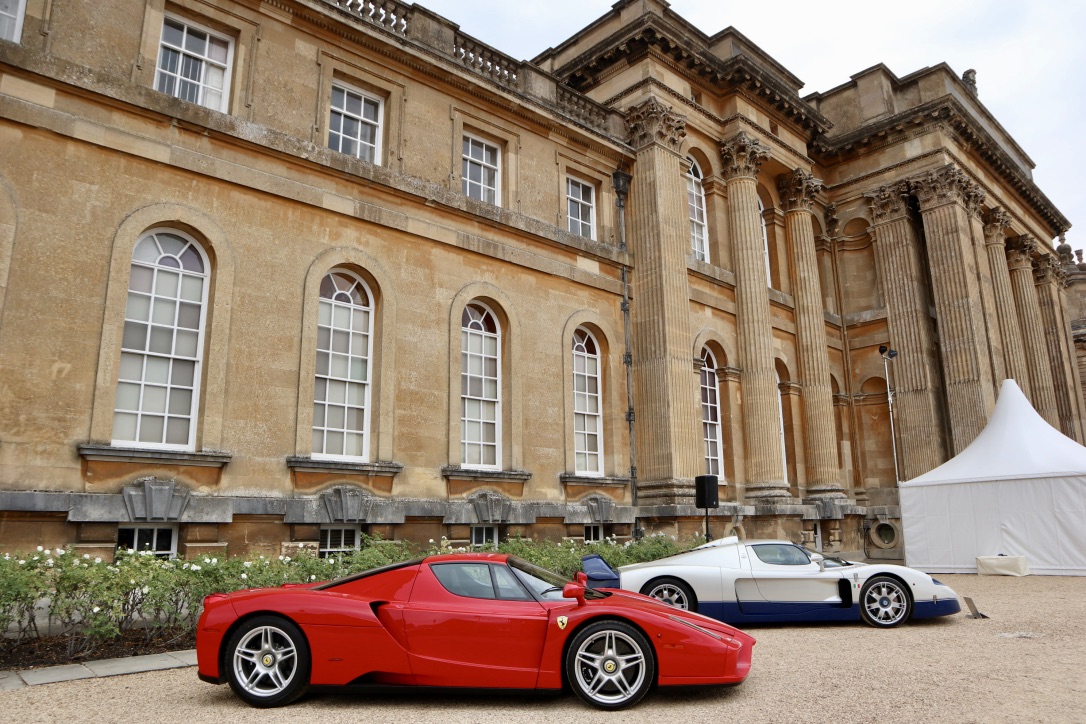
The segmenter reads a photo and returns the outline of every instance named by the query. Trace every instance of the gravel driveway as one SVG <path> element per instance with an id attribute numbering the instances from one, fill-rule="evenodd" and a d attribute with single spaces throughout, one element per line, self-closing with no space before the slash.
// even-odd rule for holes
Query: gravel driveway
<path id="1" fill-rule="evenodd" d="M 989 577 L 940 575 L 959 595 L 972 597 L 988 620 L 970 620 L 962 615 L 908 624 L 886 632 L 858 624 L 749 627 L 758 642 L 749 679 L 740 687 L 653 692 L 635 708 L 617 714 L 589 710 L 571 695 L 399 690 L 312 693 L 287 709 L 253 710 L 234 697 L 227 686 L 213 687 L 197 680 L 194 668 L 45 685 L 0 694 L 0 721 L 27 722 L 41 721 L 248 722 L 356 721 L 453 724 L 459 722 L 719 722 L 889 722 L 912 721 L 971 722 L 1086 722 L 1086 577 Z"/>

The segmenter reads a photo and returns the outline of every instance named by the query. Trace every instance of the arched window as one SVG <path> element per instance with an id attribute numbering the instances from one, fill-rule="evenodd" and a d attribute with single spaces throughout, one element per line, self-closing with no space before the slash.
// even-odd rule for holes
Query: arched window
<path id="1" fill-rule="evenodd" d="M 330 272 L 321 280 L 320 293 L 312 440 L 314 457 L 346 458 L 367 460 L 369 451 L 370 363 L 372 355 L 372 297 L 365 283 L 348 270 L 337 269 Z"/>
<path id="2" fill-rule="evenodd" d="M 786 441 L 783 392 L 781 388 L 780 372 L 775 372 L 775 378 L 777 383 L 778 395 L 778 425 L 780 433 L 780 449 L 782 460 L 782 467 L 784 479 L 788 479 L 788 461 Z"/>
<path id="3" fill-rule="evenodd" d="M 765 217 L 765 207 L 759 197 L 758 202 L 759 219 L 763 246 L 765 265 L 765 270 L 767 285 L 772 288 L 772 280 L 767 228 Z"/>
<path id="4" fill-rule="evenodd" d="M 705 472 L 712 475 L 723 476 L 723 444 L 719 397 L 719 383 L 715 358 L 708 348 L 703 348 L 701 359 L 703 363 L 700 376 L 703 435 L 705 446 Z"/>
<path id="5" fill-rule="evenodd" d="M 710 262 L 709 255 L 704 191 L 702 171 L 696 161 L 688 156 L 687 160 L 691 165 L 690 170 L 686 177 L 687 181 L 689 219 L 691 231 L 691 245 L 694 256 L 701 261 Z"/>
<path id="6" fill-rule="evenodd" d="M 463 467 L 501 469 L 500 381 L 501 329 L 495 316 L 484 304 L 473 302 L 466 306 L 462 316 L 461 431 L 461 463 Z"/>
<path id="7" fill-rule="evenodd" d="M 592 475 L 603 475 L 603 448 L 600 367 L 599 349 L 593 334 L 579 327 L 574 333 L 572 342 L 574 397 L 574 446 L 577 474 Z"/>
<path id="8" fill-rule="evenodd" d="M 178 231 L 158 229 L 146 233 L 135 246 L 131 265 L 112 431 L 113 444 L 176 450 L 194 450 L 205 322 L 209 264 L 204 251 L 194 239 Z"/>

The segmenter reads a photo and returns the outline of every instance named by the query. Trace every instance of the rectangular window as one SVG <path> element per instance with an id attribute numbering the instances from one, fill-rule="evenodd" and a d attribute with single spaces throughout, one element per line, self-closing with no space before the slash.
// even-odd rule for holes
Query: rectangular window
<path id="1" fill-rule="evenodd" d="M 572 233 L 595 240 L 595 190 L 593 186 L 572 178 L 567 178 L 567 202 L 568 230 Z"/>
<path id="2" fill-rule="evenodd" d="M 706 361 L 702 368 L 700 375 L 702 419 L 703 427 L 705 470 L 706 474 L 722 476 L 722 433 L 719 402 L 718 381 L 716 370 L 709 366 L 710 362 Z"/>
<path id="3" fill-rule="evenodd" d="M 359 526 L 322 526 L 320 531 L 319 554 L 321 558 L 352 552 L 359 549 L 361 531 Z"/>
<path id="4" fill-rule="evenodd" d="M 333 150 L 373 163 L 380 164 L 381 154 L 381 122 L 383 110 L 383 103 L 380 99 L 337 83 L 332 90 L 328 145 Z"/>
<path id="5" fill-rule="evenodd" d="M 0 0 L 0 39 L 20 43 L 22 26 L 25 13 L 26 0 Z"/>
<path id="6" fill-rule="evenodd" d="M 500 184 L 500 148 L 475 137 L 465 135 L 463 139 L 462 174 L 462 193 L 474 199 L 497 205 L 501 203 L 499 190 Z"/>
<path id="7" fill-rule="evenodd" d="M 584 542 L 587 543 L 602 541 L 604 537 L 603 530 L 603 526 L 599 524 L 584 525 Z"/>
<path id="8" fill-rule="evenodd" d="M 497 526 L 489 525 L 482 526 L 471 526 L 471 544 L 473 547 L 494 546 L 498 545 L 498 537 Z"/>
<path id="9" fill-rule="evenodd" d="M 233 40 L 209 30 L 171 16 L 166 16 L 163 26 L 155 84 L 156 90 L 211 109 L 224 112 L 228 111 L 228 96 L 233 47 Z"/>
<path id="10" fill-rule="evenodd" d="M 138 526 L 122 526 L 118 528 L 117 550 L 124 549 L 139 551 L 150 551 L 160 558 L 173 559 L 176 555 L 176 528 L 172 526 Z"/>

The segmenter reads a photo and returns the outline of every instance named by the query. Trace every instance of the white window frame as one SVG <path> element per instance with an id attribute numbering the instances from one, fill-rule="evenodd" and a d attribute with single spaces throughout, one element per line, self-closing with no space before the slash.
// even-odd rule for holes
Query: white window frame
<path id="1" fill-rule="evenodd" d="M 573 368 L 573 415 L 575 471 L 577 475 L 600 477 L 604 475 L 604 455 L 601 360 L 599 343 L 591 332 L 581 326 L 574 331 L 571 348 Z M 595 350 L 594 354 L 586 350 L 585 340 L 590 341 Z M 595 451 L 590 450 L 588 443 L 594 438 L 596 447 Z M 583 380 L 584 389 L 580 391 L 578 383 Z M 590 389 L 591 380 L 595 380 L 594 391 Z M 590 465 L 589 460 L 594 457 L 595 465 Z M 596 429 L 589 430 L 590 425 Z M 589 369 L 594 366 L 594 372 Z"/>
<path id="2" fill-rule="evenodd" d="M 5 18 L 10 18 L 13 25 L 13 32 L 11 37 L 8 37 L 0 35 L 0 40 L 7 40 L 17 44 L 21 43 L 21 36 L 26 10 L 26 0 L 16 0 L 16 5 L 14 15 L 0 11 L 0 17 Z"/>
<path id="3" fill-rule="evenodd" d="M 596 189 L 595 185 L 571 175 L 566 178 L 567 222 L 567 228 L 569 232 L 596 241 Z M 589 216 L 587 222 L 579 215 L 575 217 L 572 212 L 576 207 L 582 214 L 586 208 Z M 588 195 L 588 201 L 584 200 L 586 191 Z M 578 195 L 574 196 L 574 191 L 579 191 Z M 586 225 L 588 233 L 584 233 Z"/>
<path id="4" fill-rule="evenodd" d="M 697 162 L 689 156 L 686 160 L 691 164 L 690 171 L 686 174 L 688 203 L 688 214 L 691 232 L 691 249 L 695 258 L 706 263 L 710 262 L 706 208 L 703 180 L 703 174 Z"/>
<path id="5" fill-rule="evenodd" d="M 780 434 L 780 441 L 782 461 L 783 479 L 788 481 L 788 459 L 786 442 L 785 423 L 785 419 L 783 413 L 783 394 L 779 372 L 775 372 L 775 379 L 777 384 L 778 396 L 778 423 Z"/>
<path id="6" fill-rule="evenodd" d="M 322 277 L 321 288 L 327 277 L 336 274 L 350 277 L 367 297 L 368 306 L 350 304 L 320 297 L 318 317 L 318 337 L 315 367 L 312 438 L 312 458 L 318 459 L 342 460 L 360 462 L 368 462 L 371 439 L 371 409 L 372 405 L 374 297 L 367 283 L 355 273 L 341 268 L 333 268 Z M 348 405 L 350 386 L 354 384 L 363 385 L 361 405 L 363 410 L 363 421 L 361 455 L 328 452 L 328 433 L 360 434 L 347 428 L 346 417 L 350 410 L 360 405 Z M 368 318 L 368 326 L 363 330 L 338 329 L 333 325 L 339 309 L 346 309 L 353 319 L 355 314 L 365 312 Z M 328 427 L 329 409 L 341 407 L 339 401 L 328 399 L 333 384 L 344 384 L 343 409 L 344 419 L 342 427 Z M 349 342 L 348 354 L 335 353 L 332 349 L 336 332 L 347 333 Z M 333 355 L 346 357 L 347 375 L 343 377 L 332 374 Z M 356 360 L 361 360 L 365 370 L 363 380 L 350 379 L 350 370 Z M 364 355 L 354 353 L 354 337 L 359 334 L 366 335 L 366 348 L 362 351 Z M 320 334 L 323 329 L 329 330 L 329 350 L 321 349 Z M 329 359 L 325 373 L 321 374 L 321 354 L 327 354 Z M 326 303 L 330 311 L 327 324 L 323 324 L 323 313 Z M 316 400 L 323 379 L 325 389 L 323 400 Z M 339 448 L 345 450 L 345 438 Z M 318 446 L 318 434 L 321 440 Z"/>
<path id="7" fill-rule="evenodd" d="M 157 50 L 154 89 L 184 101 L 180 94 L 180 67 L 177 73 L 169 73 L 162 68 L 162 52 L 164 47 L 199 60 L 202 64 L 199 83 L 199 94 L 195 104 L 222 112 L 228 112 L 230 99 L 230 89 L 232 78 L 234 47 L 234 39 L 180 16 L 165 12 Z M 191 29 L 201 32 L 225 42 L 227 46 L 227 56 L 224 64 L 214 61 L 207 55 L 201 56 L 174 45 L 167 45 L 164 39 L 167 20 L 184 26 L 186 30 Z M 221 67 L 223 72 L 223 84 L 219 106 L 206 104 L 206 70 L 208 63 Z M 176 79 L 174 92 L 159 90 L 160 79 L 165 72 Z"/>
<path id="8" fill-rule="evenodd" d="M 175 559 L 177 554 L 178 530 L 178 525 L 149 523 L 135 523 L 118 525 L 118 542 L 115 550 L 119 551 L 123 548 L 120 543 L 120 531 L 125 530 L 133 530 L 133 543 L 138 545 L 138 530 L 152 530 L 152 545 L 149 551 L 161 558 Z M 171 536 L 171 545 L 168 551 L 158 551 L 155 546 L 162 531 L 169 531 Z M 140 551 L 139 547 L 134 547 L 129 550 Z"/>
<path id="9" fill-rule="evenodd" d="M 493 321 L 495 332 L 473 329 L 461 325 L 461 467 L 473 469 L 502 470 L 502 329 L 500 320 L 490 307 L 475 299 L 464 307 L 477 307 L 485 311 Z M 494 446 L 494 463 L 468 462 L 468 445 L 478 445 L 481 451 L 489 446 Z M 472 377 L 482 379 L 483 391 L 482 395 L 470 395 L 468 388 Z M 493 422 L 495 430 L 494 441 L 487 442 L 481 432 L 484 424 Z M 480 358 L 482 374 L 469 374 L 471 358 Z M 469 439 L 468 434 L 469 423 L 478 424 L 480 431 L 479 439 Z M 493 403 L 493 420 L 486 419 L 481 412 L 484 403 Z M 486 361 L 489 357 L 496 360 L 494 377 L 486 374 Z M 481 352 L 470 352 L 472 335 L 479 336 Z M 494 397 L 486 397 L 485 390 L 487 380 L 493 380 L 495 391 Z M 486 340 L 492 338 L 496 341 L 494 355 L 486 354 Z M 472 402 L 479 402 L 480 416 L 467 416 Z M 486 458 L 481 454 L 480 461 Z"/>
<path id="10" fill-rule="evenodd" d="M 348 554 L 360 549 L 360 542 L 362 530 L 360 525 L 343 525 L 334 524 L 320 526 L 318 549 L 318 556 L 324 558 L 340 554 Z M 343 534 L 348 532 L 352 533 L 354 537 L 353 547 L 343 543 Z M 332 538 L 338 534 L 338 545 L 332 545 Z"/>
<path id="11" fill-rule="evenodd" d="M 332 83 L 332 94 L 329 98 L 328 137 L 328 147 L 333 150 L 378 165 L 382 165 L 383 151 L 384 116 L 385 106 L 383 98 L 341 81 L 337 80 Z M 357 137 L 350 137 L 341 131 L 333 131 L 332 117 L 337 113 L 354 120 L 363 125 L 375 127 L 374 144 L 370 146 Z M 336 90 L 358 97 L 364 108 L 367 101 L 377 105 L 377 119 L 374 123 L 362 116 L 358 116 L 342 108 L 336 108 L 333 104 Z M 354 153 L 347 153 L 341 150 L 343 139 L 353 142 L 356 149 Z M 360 153 L 363 147 L 372 149 L 372 158 L 367 158 Z M 332 137 L 333 133 L 341 140 L 338 148 L 332 146 Z"/>
<path id="12" fill-rule="evenodd" d="M 502 160 L 502 149 L 500 145 L 469 133 L 464 133 L 462 141 L 462 193 L 467 196 L 485 203 L 492 203 L 497 207 L 502 207 L 502 196 L 501 192 L 502 184 L 501 174 Z M 496 164 L 492 166 L 478 159 L 463 151 L 463 146 L 465 142 L 470 146 L 474 144 L 480 144 L 484 149 L 489 148 L 494 149 L 496 157 Z M 492 188 L 480 182 L 471 181 L 467 172 L 472 163 L 482 169 L 489 168 L 494 170 L 494 184 Z M 493 200 L 487 199 L 484 190 L 490 189 L 493 193 Z M 479 196 L 474 196 L 471 192 L 473 185 L 480 189 Z"/>
<path id="13" fill-rule="evenodd" d="M 706 474 L 724 477 L 721 409 L 719 397 L 719 378 L 716 371 L 717 367 L 715 357 L 708 348 L 704 348 L 702 354 L 702 366 L 700 376 L 702 421 L 705 450 L 704 454 Z M 715 442 L 716 454 L 712 454 Z"/>
<path id="14" fill-rule="evenodd" d="M 490 545 L 497 546 L 499 542 L 499 533 L 497 525 L 472 525 L 470 533 L 470 545 L 474 548 L 481 548 Z"/>
<path id="15" fill-rule="evenodd" d="M 605 538 L 604 524 L 585 524 L 583 539 L 585 543 L 602 542 Z"/>
<path id="16" fill-rule="evenodd" d="M 147 324 L 144 350 L 125 349 L 123 331 L 121 345 L 121 363 L 118 369 L 118 378 L 114 390 L 114 414 L 112 446 L 194 452 L 199 418 L 202 372 L 204 363 L 206 326 L 209 288 L 212 282 L 210 261 L 202 245 L 190 235 L 173 228 L 161 227 L 143 232 L 135 244 L 129 270 L 129 288 L 126 297 L 125 326 L 131 321 L 136 324 Z M 170 360 L 169 382 L 165 383 L 167 395 L 164 430 L 168 424 L 169 412 L 169 398 L 175 389 L 182 389 L 187 386 L 172 384 L 173 361 L 190 359 L 175 353 L 181 301 L 194 302 L 183 298 L 180 291 L 175 297 L 156 295 L 160 271 L 181 272 L 174 268 L 136 260 L 134 255 L 145 239 L 161 234 L 175 236 L 190 243 L 200 256 L 204 269 L 204 273 L 185 272 L 202 280 L 199 318 L 196 341 L 196 354 L 194 358 L 190 406 L 188 411 L 189 429 L 186 443 L 148 442 L 138 440 L 142 417 L 149 414 L 158 415 L 144 410 L 144 399 L 147 387 L 161 387 L 164 383 L 148 380 L 146 360 L 152 358 Z M 155 299 L 177 300 L 171 337 L 171 350 L 169 354 L 151 352 L 149 338 L 155 326 L 163 328 L 168 326 L 154 323 L 153 303 Z M 137 414 L 136 440 L 117 438 L 116 414 Z M 139 384 L 139 407 L 118 409 L 120 384 Z M 132 289 L 132 268 L 137 267 L 152 270 L 154 287 L 150 293 Z M 138 297 L 151 297 L 151 306 L 146 320 L 129 319 L 133 292 Z M 142 355 L 141 378 L 121 377 L 125 369 L 124 354 Z M 179 279 L 179 290 L 183 282 Z"/>

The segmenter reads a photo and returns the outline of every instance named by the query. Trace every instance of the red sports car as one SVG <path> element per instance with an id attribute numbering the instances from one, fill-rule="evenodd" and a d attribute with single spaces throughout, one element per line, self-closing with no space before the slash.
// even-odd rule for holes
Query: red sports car
<path id="1" fill-rule="evenodd" d="M 585 702 L 606 710 L 633 705 L 653 686 L 738 684 L 748 675 L 754 638 L 730 626 L 628 591 L 598 591 L 508 555 L 478 553 L 435 556 L 387 566 L 328 583 L 248 590 L 208 596 L 196 631 L 200 679 L 213 684 L 228 682 L 238 696 L 255 707 L 286 705 L 304 693 L 309 686 L 366 684 L 556 690 L 568 685 Z"/>

